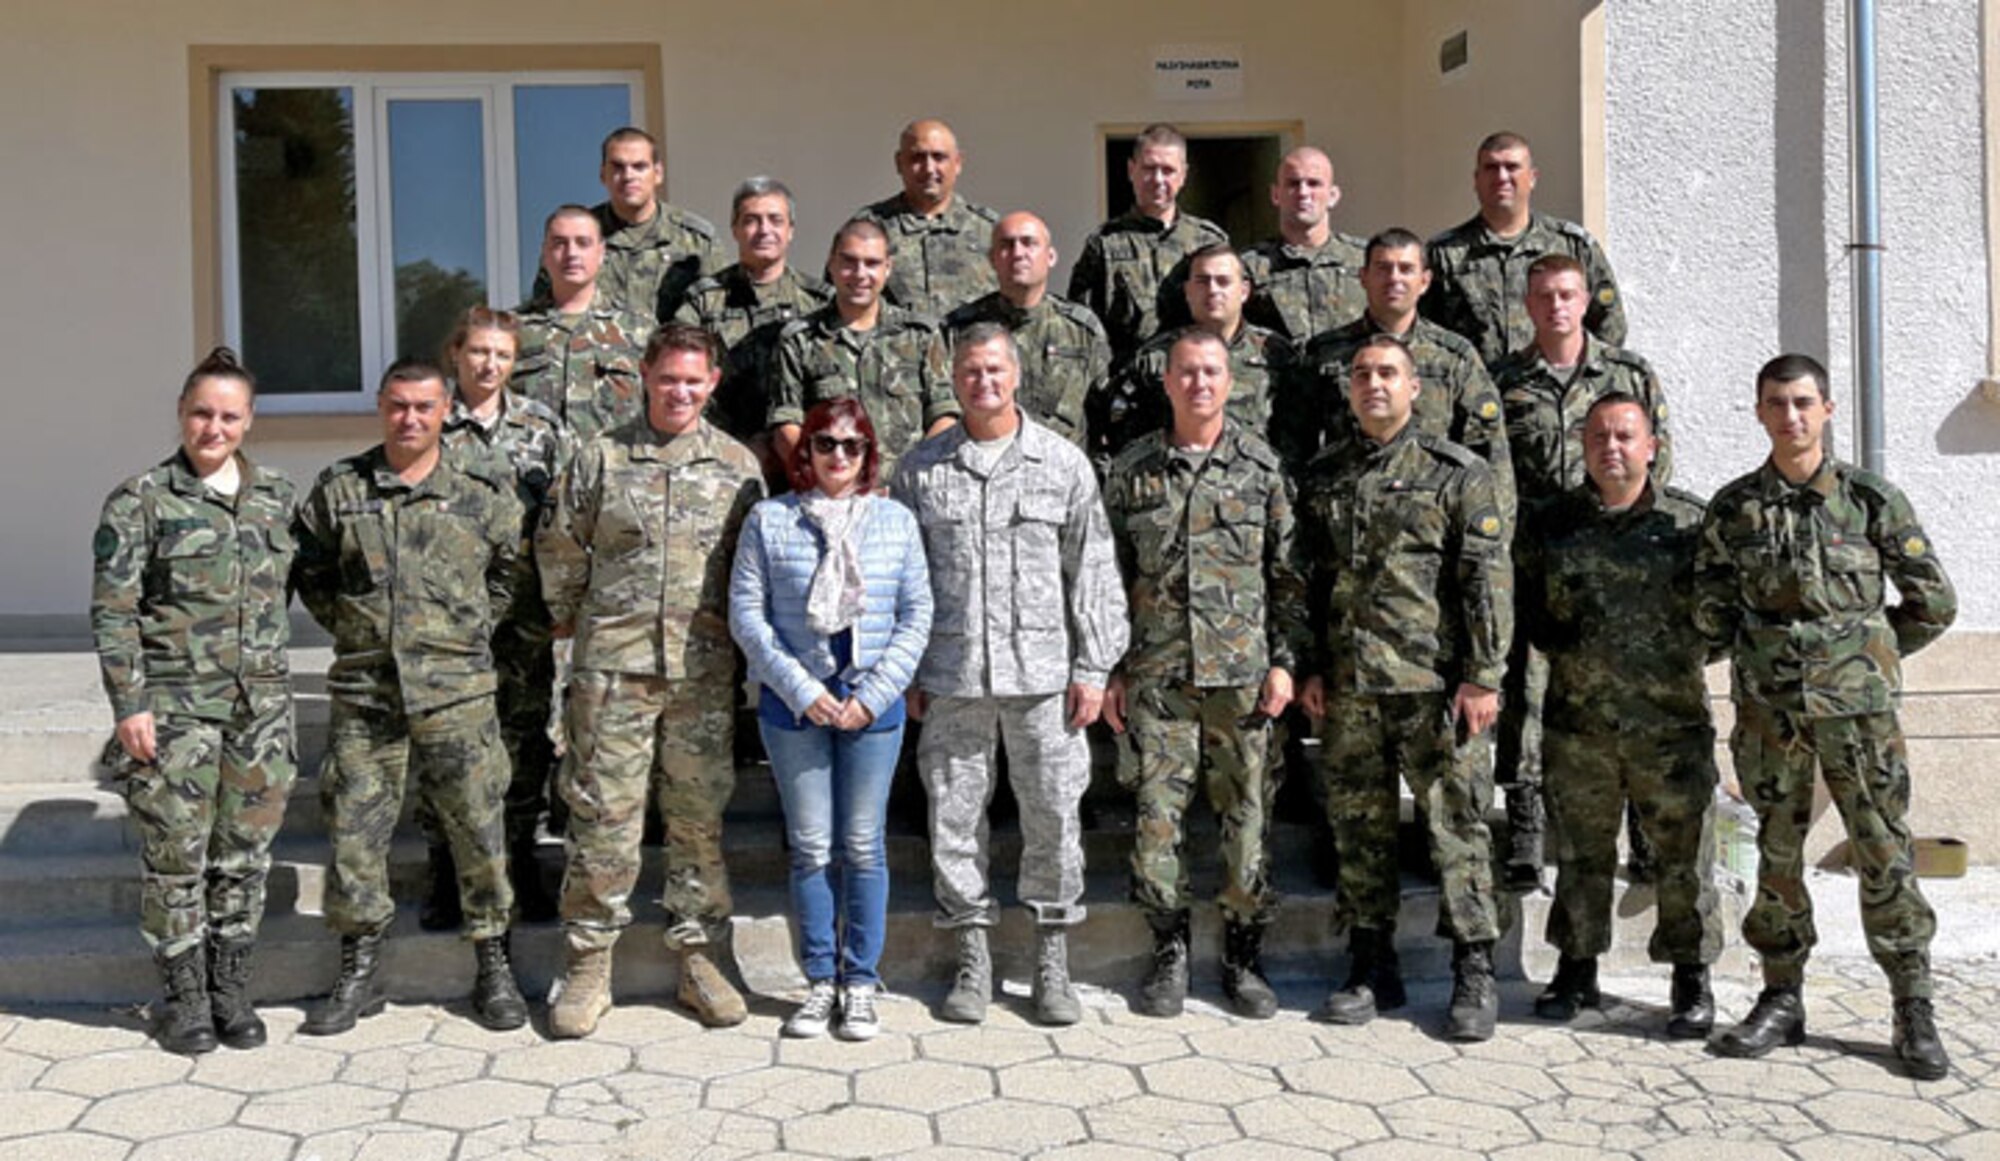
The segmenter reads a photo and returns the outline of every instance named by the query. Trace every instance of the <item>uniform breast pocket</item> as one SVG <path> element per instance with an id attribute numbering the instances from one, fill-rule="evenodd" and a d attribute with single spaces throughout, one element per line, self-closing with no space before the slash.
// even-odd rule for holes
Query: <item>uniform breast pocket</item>
<path id="1" fill-rule="evenodd" d="M 224 564 L 224 534 L 221 529 L 203 524 L 184 528 L 162 535 L 155 545 L 153 556 L 159 590 L 177 597 L 197 596 L 215 590 L 218 586 L 217 572 Z"/>
<path id="2" fill-rule="evenodd" d="M 513 388 L 531 396 L 540 398 L 539 388 L 543 387 L 552 371 L 553 361 L 546 348 L 530 348 L 522 352 L 512 370 L 510 383 Z"/>
<path id="3" fill-rule="evenodd" d="M 1880 605 L 1883 597 L 1882 566 L 1880 555 L 1871 544 L 1847 541 L 1826 545 L 1822 550 L 1822 565 L 1835 607 L 1872 609 Z"/>
<path id="4" fill-rule="evenodd" d="M 1033 489 L 1022 492 L 1017 502 L 1015 529 L 1015 566 L 1017 622 L 1026 627 L 1053 628 L 1064 624 L 1064 606 L 1061 593 L 1061 531 L 1068 514 L 1065 494 L 1051 489 Z"/>
<path id="5" fill-rule="evenodd" d="M 1170 559 L 1178 531 L 1175 511 L 1171 505 L 1156 504 L 1150 507 L 1130 512 L 1125 519 L 1125 532 L 1130 541 L 1136 566 L 1143 575 L 1157 577 L 1163 573 Z"/>
<path id="6" fill-rule="evenodd" d="M 1266 507 L 1250 498 L 1231 494 L 1218 501 L 1215 509 L 1221 556 L 1228 562 L 1253 565 L 1261 562 L 1264 552 L 1267 518 Z"/>
<path id="7" fill-rule="evenodd" d="M 652 505 L 643 497 L 628 489 L 607 492 L 598 517 L 592 549 L 595 554 L 608 558 L 615 558 L 641 551 L 652 541 Z"/>
<path id="8" fill-rule="evenodd" d="M 1371 522 L 1378 537 L 1389 545 L 1391 551 L 1400 555 L 1442 556 L 1449 538 L 1446 515 L 1443 506 L 1435 495 L 1425 492 L 1395 492 L 1384 495 L 1378 503 Z"/>
<path id="9" fill-rule="evenodd" d="M 351 517 L 344 526 L 341 559 L 343 582 L 350 593 L 366 592 L 388 583 L 390 574 L 390 555 L 386 530 L 379 515 L 369 514 Z"/>

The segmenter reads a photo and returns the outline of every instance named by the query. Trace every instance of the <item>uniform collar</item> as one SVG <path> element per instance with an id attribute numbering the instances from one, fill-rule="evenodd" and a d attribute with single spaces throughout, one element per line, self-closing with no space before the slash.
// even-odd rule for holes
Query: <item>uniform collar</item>
<path id="1" fill-rule="evenodd" d="M 169 470 L 170 487 L 178 494 L 196 499 L 212 494 L 201 477 L 195 473 L 184 449 L 177 449 L 165 463 Z M 239 450 L 235 456 L 238 464 L 241 482 L 237 493 L 239 497 L 260 486 L 263 481 L 263 475 L 250 458 Z"/>
<path id="2" fill-rule="evenodd" d="M 664 434 L 655 429 L 643 413 L 625 426 L 626 436 L 624 440 L 633 458 L 664 463 L 671 465 L 697 462 L 704 459 L 714 458 L 715 430 L 705 417 L 698 420 L 694 429 L 675 435 Z"/>
<path id="3" fill-rule="evenodd" d="M 1838 489 L 1839 476 L 1835 457 L 1826 453 L 1814 475 L 1796 486 L 1778 470 L 1773 459 L 1768 458 L 1759 470 L 1759 478 L 1763 495 L 1768 500 L 1783 502 L 1812 493 L 1823 500 L 1833 497 Z"/>

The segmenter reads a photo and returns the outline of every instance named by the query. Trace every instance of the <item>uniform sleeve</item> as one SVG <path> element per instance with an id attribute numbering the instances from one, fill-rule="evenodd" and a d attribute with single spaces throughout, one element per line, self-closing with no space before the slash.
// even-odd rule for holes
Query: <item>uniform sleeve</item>
<path id="1" fill-rule="evenodd" d="M 1499 392 L 1483 363 L 1475 354 L 1465 352 L 1456 356 L 1462 391 L 1459 401 L 1459 429 L 1451 438 L 1483 457 L 1492 473 L 1495 493 L 1503 518 L 1511 530 L 1520 518 L 1517 489 L 1506 432 L 1504 411 Z"/>
<path id="2" fill-rule="evenodd" d="M 1304 569 L 1304 629 L 1308 645 L 1300 659 L 1301 677 L 1324 676 L 1331 672 L 1328 613 L 1336 568 L 1330 534 L 1312 500 L 1314 486 L 1311 476 L 1303 476 L 1297 506 L 1299 515 L 1297 536 Z"/>
<path id="3" fill-rule="evenodd" d="M 1419 298 L 1419 313 L 1425 318 L 1477 344 L 1477 327 L 1471 322 L 1466 298 L 1455 274 L 1445 260 L 1445 248 L 1434 240 L 1426 245 L 1426 266 L 1433 274 L 1433 281 L 1428 291 Z"/>
<path id="4" fill-rule="evenodd" d="M 1100 322 L 1090 328 L 1084 402 L 1084 431 L 1081 445 L 1088 451 L 1094 453 L 1098 445 L 1097 425 L 1104 421 L 1111 385 L 1112 354 L 1107 336 Z"/>
<path id="5" fill-rule="evenodd" d="M 1542 551 L 1545 517 L 1542 508 L 1537 507 L 1521 514 L 1518 534 L 1512 537 L 1512 557 L 1515 581 L 1516 634 L 1537 648 L 1546 651 L 1550 648 L 1552 627 L 1547 608 L 1546 557 Z"/>
<path id="6" fill-rule="evenodd" d="M 1506 522 L 1502 519 L 1491 473 L 1482 461 L 1467 467 L 1454 518 L 1458 550 L 1456 564 L 1462 618 L 1466 635 L 1463 681 L 1489 689 L 1501 689 L 1513 633 L 1514 582 Z"/>
<path id="7" fill-rule="evenodd" d="M 920 380 L 923 402 L 923 424 L 926 431 L 940 419 L 958 416 L 962 412 L 952 387 L 950 359 L 943 333 L 934 330 L 929 332 L 920 370 Z"/>
<path id="8" fill-rule="evenodd" d="M 780 335 L 768 385 L 769 395 L 768 426 L 797 425 L 803 424 L 806 374 L 804 360 L 803 344 L 789 336 Z"/>
<path id="9" fill-rule="evenodd" d="M 535 555 L 544 598 L 554 625 L 573 625 L 589 582 L 594 524 L 600 509 L 604 461 L 601 445 L 591 444 L 578 454 L 558 486 L 556 501 L 546 511 L 535 540 Z"/>
<path id="10" fill-rule="evenodd" d="M 1106 282 L 1101 237 L 1094 232 L 1086 241 L 1073 268 L 1066 297 L 1088 308 L 1102 321 L 1106 316 L 1105 286 Z"/>
<path id="11" fill-rule="evenodd" d="M 103 683 L 117 721 L 149 710 L 140 623 L 144 572 L 149 553 L 148 515 L 142 497 L 129 488 L 120 488 L 107 499 L 92 541 L 94 566 L 91 622 Z"/>
<path id="12" fill-rule="evenodd" d="M 291 574 L 291 586 L 315 622 L 330 633 L 334 631 L 340 568 L 340 535 L 333 519 L 324 478 L 315 485 L 293 519 L 292 529 L 297 546 Z"/>
<path id="13" fill-rule="evenodd" d="M 520 502 L 509 486 L 492 487 L 483 532 L 491 550 L 485 573 L 485 582 L 493 620 L 496 625 L 507 616 L 515 597 L 515 590 L 527 549 L 523 542 L 524 513 Z"/>
<path id="14" fill-rule="evenodd" d="M 1063 526 L 1061 553 L 1072 640 L 1071 682 L 1101 689 L 1127 649 L 1130 638 L 1129 612 L 1108 520 L 1094 475 L 1083 462 L 1076 462 L 1069 491 L 1068 518 Z"/>
<path id="15" fill-rule="evenodd" d="M 1671 481 L 1673 465 L 1673 444 L 1670 426 L 1670 409 L 1663 387 L 1651 366 L 1647 364 L 1644 368 L 1644 383 L 1642 395 L 1651 414 L 1658 447 L 1651 474 L 1657 483 L 1665 484 Z"/>
<path id="16" fill-rule="evenodd" d="M 1722 531 L 1723 503 L 1712 503 L 1703 518 L 1697 538 L 1694 566 L 1694 601 L 1692 614 L 1695 628 L 1707 644 L 1712 660 L 1733 651 L 1744 613 L 1738 596 L 1737 564 L 1727 546 Z"/>
<path id="17" fill-rule="evenodd" d="M 1900 490 L 1891 488 L 1871 524 L 1870 533 L 1889 579 L 1893 581 L 1900 599 L 1885 612 L 1896 637 L 1898 653 L 1907 657 L 1939 638 L 1956 619 L 1957 596 L 1931 541 L 1918 522 L 1912 506 Z"/>
<path id="18" fill-rule="evenodd" d="M 1298 473 L 1318 452 L 1325 441 L 1325 433 L 1338 409 L 1346 405 L 1335 390 L 1320 374 L 1318 349 L 1309 344 L 1299 349 L 1291 374 L 1273 385 L 1270 441 L 1289 472 Z"/>
<path id="19" fill-rule="evenodd" d="M 1585 253 L 1582 257 L 1592 296 L 1591 303 L 1586 312 L 1585 325 L 1594 334 L 1611 345 L 1622 346 L 1626 340 L 1627 326 L 1622 296 L 1609 262 L 1601 247 L 1594 238 L 1585 238 Z"/>
<path id="20" fill-rule="evenodd" d="M 1307 619 L 1306 584 L 1295 491 L 1291 481 L 1280 472 L 1274 472 L 1267 503 L 1267 529 L 1264 566 L 1265 574 L 1267 641 L 1271 665 L 1297 675 L 1313 647 Z"/>

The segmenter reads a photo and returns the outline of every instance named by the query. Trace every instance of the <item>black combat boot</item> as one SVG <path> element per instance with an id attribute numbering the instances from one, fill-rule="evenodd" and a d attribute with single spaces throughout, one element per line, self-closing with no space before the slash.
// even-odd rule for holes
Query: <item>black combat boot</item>
<path id="1" fill-rule="evenodd" d="M 218 1044 L 209 1001 L 205 947 L 198 943 L 177 955 L 158 959 L 158 964 L 165 987 L 165 1002 L 157 1023 L 156 1038 L 162 1048 L 172 1053 L 191 1056 L 214 1051 Z"/>
<path id="2" fill-rule="evenodd" d="M 1708 966 L 1699 963 L 1687 964 L 1674 964 L 1670 996 L 1671 1015 L 1665 1032 L 1670 1039 L 1706 1039 L 1712 1030 L 1715 1017 L 1715 1009 Z"/>
<path id="3" fill-rule="evenodd" d="M 1917 1080 L 1935 1080 L 1944 1078 L 1949 1070 L 1949 1059 L 1936 1027 L 1932 1002 L 1929 998 L 1907 997 L 1894 1000 L 1892 1049 L 1904 1066 L 1907 1075 Z"/>
<path id="4" fill-rule="evenodd" d="M 1136 1010 L 1141 1014 L 1165 1017 L 1177 1016 L 1182 1013 L 1189 983 L 1189 916 L 1186 910 L 1162 915 L 1149 915 L 1154 941 L 1152 966 L 1141 987 Z"/>
<path id="5" fill-rule="evenodd" d="M 1536 783 L 1518 782 L 1506 789 L 1505 806 L 1509 829 L 1509 850 L 1502 872 L 1502 890 L 1522 893 L 1536 891 L 1541 887 L 1544 862 L 1544 840 L 1545 822 L 1541 787 Z"/>
<path id="6" fill-rule="evenodd" d="M 1379 1012 L 1397 1009 L 1407 1002 L 1394 941 L 1394 929 L 1354 928 L 1349 935 L 1350 970 L 1344 984 L 1327 996 L 1313 1018 L 1326 1022 L 1343 1025 L 1360 1025 L 1371 1021 Z"/>
<path id="7" fill-rule="evenodd" d="M 430 844 L 428 854 L 431 879 L 429 893 L 420 906 L 418 919 L 420 927 L 427 931 L 457 930 L 463 923 L 460 893 L 453 855 L 449 846 L 441 842 Z"/>
<path id="8" fill-rule="evenodd" d="M 1459 943 L 1455 949 L 1454 984 L 1448 1012 L 1446 1037 L 1456 1041 L 1483 1041 L 1492 1038 L 1497 1021 L 1499 1000 L 1491 955 L 1492 941 Z"/>
<path id="9" fill-rule="evenodd" d="M 384 1009 L 386 1001 L 375 980 L 386 935 L 385 929 L 358 935 L 342 935 L 341 940 L 341 969 L 330 993 L 307 1017 L 301 1026 L 301 1031 L 310 1035 L 331 1035 L 351 1030 L 358 1020 L 378 1014 Z"/>
<path id="10" fill-rule="evenodd" d="M 1265 930 L 1264 925 L 1255 923 L 1243 924 L 1228 920 L 1225 925 L 1222 981 L 1224 992 L 1239 1016 L 1255 1019 L 1267 1019 L 1275 1015 L 1278 1006 L 1277 997 L 1262 972 L 1261 951 Z"/>
<path id="11" fill-rule="evenodd" d="M 509 874 L 521 921 L 529 923 L 547 923 L 559 918 L 558 900 L 548 889 L 539 858 L 534 828 L 532 823 L 512 836 L 509 848 Z"/>
<path id="12" fill-rule="evenodd" d="M 1780 1045 L 1797 1046 L 1805 1040 L 1806 1022 L 1800 989 L 1795 986 L 1765 986 L 1746 1019 L 1721 1033 L 1714 1043 L 1715 1051 L 1724 1056 L 1744 1058 L 1762 1057 Z"/>
<path id="13" fill-rule="evenodd" d="M 1597 1008 L 1601 1006 L 1601 994 L 1598 984 L 1598 962 L 1595 956 L 1575 959 L 1562 956 L 1553 980 L 1534 1001 L 1534 1011 L 1537 1018 L 1561 1022 L 1571 1021 L 1582 1008 Z"/>
<path id="14" fill-rule="evenodd" d="M 248 938 L 225 939 L 217 938 L 211 941 L 209 952 L 209 994 L 214 1029 L 221 1043 L 235 1049 L 246 1049 L 265 1045 L 268 1034 L 264 1023 L 257 1015 L 248 997 L 251 958 L 255 940 Z"/>
<path id="15" fill-rule="evenodd" d="M 486 1028 L 498 1031 L 514 1030 L 526 1024 L 529 1011 L 512 972 L 509 955 L 510 945 L 508 934 L 473 941 L 477 964 L 477 975 L 470 999 L 475 1018 Z"/>

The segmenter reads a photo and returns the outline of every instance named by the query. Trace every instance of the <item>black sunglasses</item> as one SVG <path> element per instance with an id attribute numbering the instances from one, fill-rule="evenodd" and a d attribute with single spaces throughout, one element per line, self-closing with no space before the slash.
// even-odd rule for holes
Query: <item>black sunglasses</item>
<path id="1" fill-rule="evenodd" d="M 871 445 L 869 440 L 858 436 L 844 439 L 839 439 L 820 432 L 811 438 L 811 449 L 816 454 L 830 456 L 838 451 L 851 459 L 859 459 L 864 456 Z"/>

